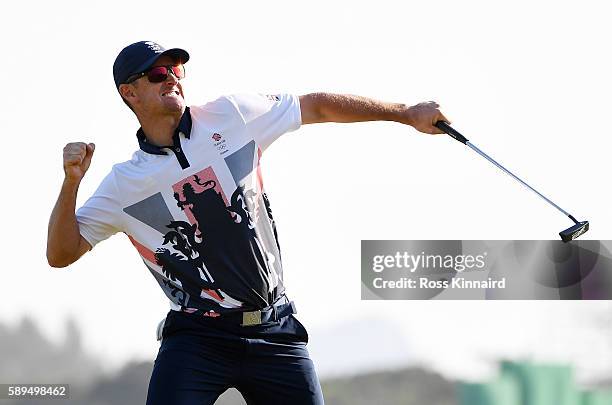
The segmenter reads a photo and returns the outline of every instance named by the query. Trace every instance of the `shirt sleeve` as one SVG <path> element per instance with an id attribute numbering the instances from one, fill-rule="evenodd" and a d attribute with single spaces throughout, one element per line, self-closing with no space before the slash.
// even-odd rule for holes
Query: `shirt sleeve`
<path id="1" fill-rule="evenodd" d="M 97 190 L 94 193 L 76 212 L 76 217 L 81 236 L 90 243 L 92 247 L 116 233 L 121 231 L 121 211 L 116 184 L 112 171 L 101 183 Z"/>
<path id="2" fill-rule="evenodd" d="M 228 97 L 240 114 L 247 128 L 255 140 L 263 151 L 284 133 L 293 131 L 297 129 L 301 126 L 301 113 L 299 99 L 298 95 L 286 94 L 267 95 L 261 94 L 236 94 Z"/>

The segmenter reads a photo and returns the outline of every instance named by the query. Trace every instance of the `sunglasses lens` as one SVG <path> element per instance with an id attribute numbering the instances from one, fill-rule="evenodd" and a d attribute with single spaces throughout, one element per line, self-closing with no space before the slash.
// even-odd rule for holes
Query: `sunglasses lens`
<path id="1" fill-rule="evenodd" d="M 181 79 L 185 77 L 185 71 L 184 66 L 185 65 L 181 64 L 177 66 L 172 66 L 172 71 L 174 75 L 175 75 L 177 79 Z"/>
<path id="2" fill-rule="evenodd" d="M 167 79 L 169 72 L 168 67 L 164 66 L 159 66 L 151 69 L 147 74 L 149 81 L 153 83 L 158 83 L 163 81 Z M 177 79 L 181 79 L 185 77 L 185 72 L 184 65 L 181 64 L 177 66 L 171 66 L 172 72 Z"/>
<path id="3" fill-rule="evenodd" d="M 168 72 L 167 68 L 163 66 L 158 66 L 160 67 L 155 67 L 150 70 L 147 75 L 148 76 L 148 80 L 153 83 L 158 83 L 163 81 L 167 78 Z"/>

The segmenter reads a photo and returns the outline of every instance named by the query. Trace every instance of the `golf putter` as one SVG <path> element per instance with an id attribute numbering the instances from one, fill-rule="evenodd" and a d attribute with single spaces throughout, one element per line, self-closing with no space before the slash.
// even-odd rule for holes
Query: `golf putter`
<path id="1" fill-rule="evenodd" d="M 547 202 L 572 220 L 574 225 L 558 233 L 559 234 L 563 242 L 568 242 L 577 238 L 589 230 L 589 221 L 578 221 L 570 214 L 515 175 L 508 170 L 474 145 L 466 138 L 444 121 L 436 121 L 435 126 L 456 140 L 466 145 L 493 164 L 510 176 L 545 200 Z"/>

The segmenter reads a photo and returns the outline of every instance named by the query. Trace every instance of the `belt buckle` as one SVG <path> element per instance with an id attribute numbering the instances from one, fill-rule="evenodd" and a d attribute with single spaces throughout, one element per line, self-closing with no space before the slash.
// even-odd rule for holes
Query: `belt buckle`
<path id="1" fill-rule="evenodd" d="M 261 310 L 257 310 L 255 311 L 246 311 L 242 313 L 243 317 L 242 323 L 241 326 L 248 326 L 259 325 L 262 323 L 261 320 Z"/>

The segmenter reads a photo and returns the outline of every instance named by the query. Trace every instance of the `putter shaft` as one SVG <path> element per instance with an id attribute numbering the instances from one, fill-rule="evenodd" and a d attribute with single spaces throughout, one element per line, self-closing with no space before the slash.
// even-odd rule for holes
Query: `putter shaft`
<path id="1" fill-rule="evenodd" d="M 473 150 L 489 161 L 507 174 L 538 195 L 561 212 L 567 216 L 571 219 L 576 223 L 578 223 L 575 218 L 552 201 L 515 175 L 499 163 L 482 151 L 477 147 L 470 142 L 466 140 L 465 144 Z"/>
<path id="2" fill-rule="evenodd" d="M 470 143 L 468 139 L 445 122 L 440 120 L 435 123 L 434 125 L 441 130 L 446 133 L 459 142 L 466 145 L 517 181 L 535 193 L 551 205 L 571 219 L 576 224 L 562 231 L 559 234 L 563 242 L 568 242 L 575 239 L 589 230 L 589 222 L 585 221 L 579 222 L 570 214 L 539 192 L 511 172 L 489 156 L 474 145 Z"/>

